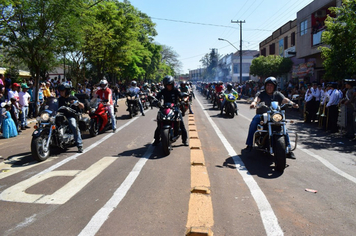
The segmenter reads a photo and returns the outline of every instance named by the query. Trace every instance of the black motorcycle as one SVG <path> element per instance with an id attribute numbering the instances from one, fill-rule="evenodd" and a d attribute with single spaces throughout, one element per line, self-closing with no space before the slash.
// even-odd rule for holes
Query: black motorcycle
<path id="1" fill-rule="evenodd" d="M 276 170 L 283 172 L 286 166 L 286 157 L 290 152 L 295 150 L 297 145 L 298 137 L 297 133 L 291 132 L 286 129 L 285 109 L 289 104 L 285 104 L 279 107 L 278 102 L 272 102 L 270 108 L 263 103 L 258 104 L 257 109 L 257 114 L 261 114 L 261 120 L 259 125 L 258 123 L 257 131 L 254 133 L 253 142 L 258 149 L 268 153 L 274 156 L 274 159 Z M 293 148 L 286 146 L 286 139 L 287 133 L 295 135 L 294 147 Z"/>
<path id="2" fill-rule="evenodd" d="M 157 121 L 159 125 L 162 146 L 164 155 L 169 155 L 172 148 L 172 143 L 176 142 L 179 138 L 181 134 L 180 124 L 181 118 L 180 114 L 179 105 L 175 105 L 174 103 L 169 103 L 161 104 L 157 99 L 152 103 L 159 108 L 157 116 Z"/>
<path id="3" fill-rule="evenodd" d="M 35 127 L 37 129 L 32 133 L 31 148 L 31 152 L 34 159 L 38 161 L 45 161 L 50 155 L 50 150 L 54 147 L 58 147 L 64 149 L 75 144 L 74 135 L 70 129 L 68 120 L 66 117 L 66 115 L 70 114 L 76 117 L 77 123 L 77 127 L 82 131 L 88 130 L 89 126 L 89 118 L 81 116 L 81 113 L 79 113 L 75 110 L 69 107 L 63 106 L 59 107 L 57 98 L 51 97 L 53 98 L 48 98 L 46 102 L 41 109 L 39 117 L 37 117 L 37 123 Z"/>
<path id="4" fill-rule="evenodd" d="M 139 99 L 140 99 L 136 94 L 132 93 L 128 93 L 126 97 L 126 104 L 128 108 L 127 109 L 129 112 L 130 119 L 131 118 L 137 115 L 140 110 L 139 105 Z"/>

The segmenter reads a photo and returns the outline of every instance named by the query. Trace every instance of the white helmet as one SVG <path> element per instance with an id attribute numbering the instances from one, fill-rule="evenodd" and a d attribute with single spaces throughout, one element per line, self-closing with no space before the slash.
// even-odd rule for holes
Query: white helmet
<path id="1" fill-rule="evenodd" d="M 106 79 L 102 79 L 99 84 L 100 84 L 101 89 L 106 89 L 108 87 L 108 83 Z"/>

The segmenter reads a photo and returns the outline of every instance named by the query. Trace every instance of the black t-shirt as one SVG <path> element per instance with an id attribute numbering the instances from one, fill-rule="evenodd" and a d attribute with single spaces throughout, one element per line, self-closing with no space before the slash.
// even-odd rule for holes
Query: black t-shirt
<path id="1" fill-rule="evenodd" d="M 76 100 L 78 100 L 78 98 L 74 96 L 70 96 L 66 98 L 64 97 L 59 97 L 58 100 L 58 107 L 65 106 L 69 107 L 73 109 L 78 112 L 80 112 L 80 108 L 77 106 L 71 104 L 71 101 Z M 73 118 L 74 114 L 71 113 L 65 114 L 67 116 L 72 116 Z"/>
<path id="2" fill-rule="evenodd" d="M 177 104 L 179 102 L 178 98 L 181 98 L 181 94 L 178 89 L 174 87 L 171 91 L 170 91 L 165 88 L 158 93 L 156 97 L 157 99 L 161 99 L 163 95 L 164 99 L 164 103 L 172 103 Z"/>
<path id="3" fill-rule="evenodd" d="M 281 105 L 283 100 L 285 97 L 281 92 L 277 91 L 274 92 L 273 95 L 268 95 L 266 91 L 264 89 L 256 94 L 257 97 L 260 98 L 260 102 L 264 102 L 266 104 L 264 105 L 270 106 L 272 101 L 278 101 L 279 105 Z"/>

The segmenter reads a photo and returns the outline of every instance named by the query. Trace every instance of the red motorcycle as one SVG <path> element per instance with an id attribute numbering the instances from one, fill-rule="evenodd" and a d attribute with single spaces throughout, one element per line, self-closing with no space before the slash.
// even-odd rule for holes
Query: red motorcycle
<path id="1" fill-rule="evenodd" d="M 112 126 L 111 117 L 109 111 L 108 112 L 109 108 L 104 102 L 105 102 L 106 104 L 107 100 L 102 101 L 94 100 L 91 105 L 91 108 L 89 112 L 89 115 L 91 119 L 89 129 L 90 134 L 92 137 L 96 136 L 100 133 L 112 128 Z"/>
<path id="2" fill-rule="evenodd" d="M 143 107 L 144 110 L 147 110 L 148 108 L 148 103 L 147 105 L 148 101 L 148 94 L 144 93 L 140 93 L 139 95 L 140 97 L 141 103 Z"/>

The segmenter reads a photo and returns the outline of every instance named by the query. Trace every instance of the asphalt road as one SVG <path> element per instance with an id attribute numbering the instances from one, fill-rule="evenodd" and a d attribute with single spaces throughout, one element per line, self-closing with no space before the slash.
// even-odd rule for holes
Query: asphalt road
<path id="1" fill-rule="evenodd" d="M 56 150 L 46 162 L 38 163 L 32 160 L 30 151 L 31 129 L 13 139 L 0 139 L 0 154 L 5 160 L 0 165 L 0 235 L 185 235 L 188 231 L 219 235 L 353 235 L 356 230 L 356 199 L 356 168 L 355 144 L 335 134 L 327 135 L 314 124 L 303 125 L 297 112 L 289 112 L 289 129 L 296 131 L 300 137 L 295 159 L 288 159 L 286 169 L 283 174 L 276 172 L 271 157 L 256 150 L 249 152 L 244 150 L 249 123 L 254 113 L 243 99 L 239 101 L 239 115 L 231 119 L 219 114 L 205 98 L 196 93 L 197 99 L 193 101 L 194 115 L 183 117 L 190 137 L 190 147 L 183 146 L 180 139 L 176 142 L 170 155 L 164 156 L 160 145 L 155 148 L 151 145 L 156 124 L 157 108 L 146 110 L 146 115 L 129 119 L 124 101 L 120 101 L 120 106 L 117 114 L 118 126 L 116 133 L 110 131 L 93 138 L 84 133 L 84 154 L 77 154 L 75 146 L 63 152 Z M 208 190 L 194 192 L 194 186 Z M 316 194 L 306 189 L 317 190 Z"/>

